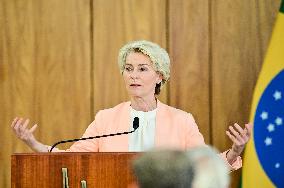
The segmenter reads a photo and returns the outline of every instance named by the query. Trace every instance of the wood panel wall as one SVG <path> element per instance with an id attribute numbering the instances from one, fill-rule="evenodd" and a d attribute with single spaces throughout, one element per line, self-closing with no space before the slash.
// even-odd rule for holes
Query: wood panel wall
<path id="1" fill-rule="evenodd" d="M 210 120 L 209 105 L 210 107 L 209 98 L 210 100 L 209 81 L 210 77 L 209 72 L 209 32 L 208 28 L 209 20 L 209 5 L 207 0 L 201 0 L 200 2 L 192 1 L 178 1 L 170 0 L 169 5 L 169 52 L 172 59 L 171 76 L 169 94 L 169 104 L 175 107 L 191 113 L 195 118 L 204 137 L 206 142 L 210 144 L 210 133 L 211 129 L 209 121 Z"/>
<path id="2" fill-rule="evenodd" d="M 248 121 L 252 94 L 273 27 L 276 15 L 280 4 L 280 0 L 271 0 L 267 1 L 255 0 L 250 1 L 242 0 L 233 1 L 219 0 L 157 0 L 153 1 L 149 0 L 142 1 L 136 0 L 60 0 L 39 1 L 33 0 L 20 1 L 12 0 L 0 0 L 0 121 L 1 129 L 0 136 L 2 143 L 0 147 L 0 187 L 10 187 L 10 155 L 15 152 L 25 152 L 30 151 L 24 144 L 17 140 L 10 129 L 10 124 L 14 117 L 18 116 L 29 117 L 32 123 L 39 123 L 36 137 L 44 143 L 51 144 L 58 140 L 81 136 L 87 126 L 93 119 L 98 110 L 111 107 L 128 99 L 117 65 L 117 56 L 119 48 L 128 41 L 143 39 L 149 40 L 157 43 L 168 50 L 172 61 L 170 81 L 162 91 L 160 99 L 164 102 L 193 114 L 206 141 L 221 150 L 227 149 L 231 144 L 224 134 L 227 127 L 234 122 L 244 123 Z M 233 173 L 232 187 L 237 187 L 240 171 Z"/>
<path id="3" fill-rule="evenodd" d="M 90 26 L 90 14 L 89 1 L 65 0 L 59 1 L 55 0 L 45 1 L 29 0 L 31 1 L 14 1 L 6 0 L 1 2 L 0 6 L 1 22 L 1 35 L 0 68 L 1 72 L 0 79 L 0 119 L 1 129 L 0 136 L 2 144 L 1 143 L 0 187 L 10 187 L 10 154 L 16 152 L 24 152 L 29 151 L 13 134 L 10 128 L 10 124 L 15 116 L 27 117 L 31 119 L 31 123 L 38 123 L 38 130 L 35 131 L 35 136 L 45 143 L 50 144 L 62 139 L 70 138 L 79 136 L 84 130 L 91 120 L 90 103 Z"/>

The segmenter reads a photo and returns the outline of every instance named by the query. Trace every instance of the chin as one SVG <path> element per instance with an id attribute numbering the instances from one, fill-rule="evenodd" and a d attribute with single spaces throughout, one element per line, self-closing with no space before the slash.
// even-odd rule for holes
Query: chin
<path id="1" fill-rule="evenodd" d="M 130 97 L 142 97 L 141 92 L 130 90 L 132 91 L 128 91 L 129 98 Z"/>
<path id="2" fill-rule="evenodd" d="M 130 93 L 129 96 L 132 97 L 137 97 L 141 98 L 142 96 L 140 94 L 136 93 Z"/>

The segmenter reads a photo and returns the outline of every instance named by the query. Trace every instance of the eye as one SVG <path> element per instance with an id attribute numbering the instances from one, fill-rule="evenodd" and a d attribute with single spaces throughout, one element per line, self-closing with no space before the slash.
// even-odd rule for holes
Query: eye
<path id="1" fill-rule="evenodd" d="M 147 71 L 149 69 L 145 67 L 141 67 L 138 69 L 142 72 Z"/>
<path id="2" fill-rule="evenodd" d="M 124 69 L 128 72 L 132 71 L 133 70 L 132 67 L 128 66 L 127 67 L 126 65 Z"/>

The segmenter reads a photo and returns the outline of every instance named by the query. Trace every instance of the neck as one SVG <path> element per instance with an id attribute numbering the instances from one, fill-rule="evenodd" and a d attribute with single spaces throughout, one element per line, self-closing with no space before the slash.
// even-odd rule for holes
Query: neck
<path id="1" fill-rule="evenodd" d="M 131 97 L 131 104 L 132 108 L 138 111 L 143 111 L 145 112 L 153 110 L 157 108 L 157 102 L 155 96 L 153 96 L 148 99 L 143 98 L 139 97 Z"/>

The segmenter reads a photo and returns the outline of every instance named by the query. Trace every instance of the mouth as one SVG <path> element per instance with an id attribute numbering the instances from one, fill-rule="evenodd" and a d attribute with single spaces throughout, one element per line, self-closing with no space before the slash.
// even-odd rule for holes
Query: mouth
<path id="1" fill-rule="evenodd" d="M 138 87 L 142 85 L 139 84 L 130 84 L 130 87 Z"/>

